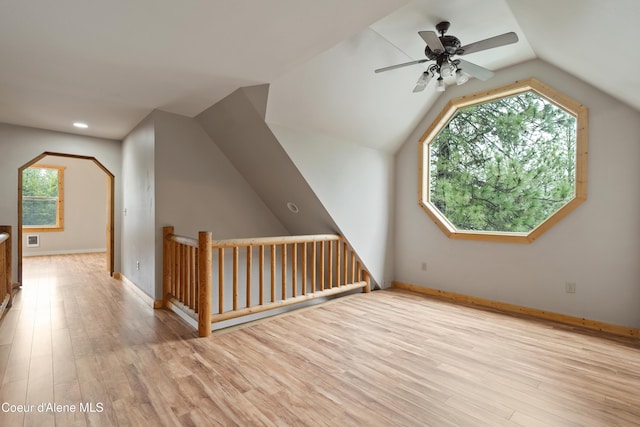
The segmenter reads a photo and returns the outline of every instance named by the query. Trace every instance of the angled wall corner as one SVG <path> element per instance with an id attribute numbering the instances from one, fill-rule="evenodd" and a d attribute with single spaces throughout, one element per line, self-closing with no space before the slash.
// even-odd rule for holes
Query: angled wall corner
<path id="1" fill-rule="evenodd" d="M 241 90 L 263 120 L 265 120 L 266 116 L 268 102 L 269 88 L 269 84 L 261 84 L 263 85 L 250 86 L 241 88 Z"/>
<path id="2" fill-rule="evenodd" d="M 292 235 L 329 233 L 340 233 L 351 244 L 372 276 L 374 284 L 382 284 L 384 280 L 385 257 L 370 257 L 367 253 L 369 247 L 382 248 L 378 251 L 385 253 L 385 245 L 374 244 L 368 238 L 359 245 L 353 239 L 360 240 L 357 236 L 353 236 L 337 223 L 337 219 L 328 209 L 317 193 L 276 135 L 265 121 L 269 85 L 259 85 L 250 87 L 240 88 L 196 117 L 197 120 L 205 131 L 252 187 L 278 219 Z M 353 217 L 362 218 L 362 207 L 358 210 L 350 213 Z M 290 206 L 292 202 L 297 208 L 297 213 L 292 212 Z"/>
<path id="3" fill-rule="evenodd" d="M 240 88 L 196 117 L 201 126 L 234 166 L 254 189 L 273 213 L 291 234 L 313 234 L 338 232 L 338 227 L 264 121 L 264 114 L 268 92 L 266 84 L 258 87 Z M 292 213 L 287 205 L 290 201 L 298 207 L 299 213 Z"/>

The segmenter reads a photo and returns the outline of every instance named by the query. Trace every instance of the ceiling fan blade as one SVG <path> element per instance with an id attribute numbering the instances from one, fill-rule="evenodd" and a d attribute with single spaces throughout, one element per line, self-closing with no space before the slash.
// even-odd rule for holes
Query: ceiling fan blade
<path id="1" fill-rule="evenodd" d="M 479 41 L 463 46 L 456 53 L 460 55 L 465 55 L 493 48 L 515 43 L 519 40 L 517 34 L 514 32 L 510 32 Z"/>
<path id="2" fill-rule="evenodd" d="M 433 52 L 437 54 L 444 52 L 444 47 L 441 41 L 437 35 L 434 31 L 419 31 L 418 33 L 422 38 L 430 49 Z"/>
<path id="3" fill-rule="evenodd" d="M 381 68 L 374 71 L 376 73 L 384 72 L 387 71 L 403 67 L 422 63 L 427 62 L 430 60 L 428 59 L 421 59 L 423 60 L 418 60 L 400 64 L 395 65 Z"/>
<path id="4" fill-rule="evenodd" d="M 422 73 L 416 84 L 416 85 L 413 90 L 414 93 L 420 92 L 424 90 L 430 81 L 432 77 L 431 73 L 428 72 L 428 71 L 424 71 L 426 72 Z"/>
<path id="5" fill-rule="evenodd" d="M 489 79 L 494 76 L 494 72 L 478 65 L 472 63 L 464 60 L 456 59 L 457 67 L 467 74 L 480 80 L 484 81 Z"/>

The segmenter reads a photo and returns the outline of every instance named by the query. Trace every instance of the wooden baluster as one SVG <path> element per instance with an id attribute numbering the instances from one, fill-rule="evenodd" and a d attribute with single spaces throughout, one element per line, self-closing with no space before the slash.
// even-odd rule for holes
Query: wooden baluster
<path id="1" fill-rule="evenodd" d="M 190 252 L 191 246 L 185 245 L 184 251 L 185 255 L 185 259 L 184 263 L 185 267 L 185 283 L 184 290 L 185 288 L 185 293 L 184 297 L 186 306 L 189 306 L 191 293 L 190 284 L 191 279 L 190 277 L 191 273 L 191 269 Z"/>
<path id="2" fill-rule="evenodd" d="M 322 292 L 325 288 L 325 256 L 326 250 L 325 246 L 325 241 L 321 241 L 320 244 L 320 289 Z"/>
<path id="3" fill-rule="evenodd" d="M 352 249 L 350 252 L 350 259 L 351 257 L 350 266 L 350 282 L 351 284 L 355 283 L 356 262 L 355 252 Z"/>
<path id="4" fill-rule="evenodd" d="M 174 266 L 173 257 L 173 243 L 170 239 L 167 242 L 167 263 L 168 285 L 167 283 L 165 302 L 168 301 L 173 293 L 174 279 L 174 273 L 173 264 Z"/>
<path id="5" fill-rule="evenodd" d="M 311 264 L 312 272 L 312 292 L 316 292 L 317 280 L 317 269 L 316 271 L 317 265 L 317 242 L 313 241 L 315 242 L 312 242 L 312 253 L 311 258 L 312 266 Z"/>
<path id="6" fill-rule="evenodd" d="M 357 261 L 356 265 L 357 279 L 358 282 L 362 281 L 362 269 L 360 261 Z"/>
<path id="7" fill-rule="evenodd" d="M 170 239 L 167 242 L 167 268 L 168 280 L 166 290 L 165 302 L 168 301 L 173 293 L 174 279 L 174 271 L 173 264 L 174 266 L 173 257 L 173 243 Z"/>
<path id="8" fill-rule="evenodd" d="M 187 299 L 187 284 L 188 278 L 187 273 L 188 275 L 187 257 L 186 252 L 187 254 L 187 249 L 186 245 L 182 244 L 180 252 L 181 260 L 181 297 L 180 301 L 186 305 Z"/>
<path id="9" fill-rule="evenodd" d="M 183 290 L 183 303 L 188 307 L 189 293 L 190 293 L 189 288 L 189 267 L 190 269 L 188 252 L 189 252 L 189 245 L 183 245 L 183 275 L 184 279 Z"/>
<path id="10" fill-rule="evenodd" d="M 189 251 L 190 253 L 190 246 L 184 244 L 184 274 L 185 278 L 184 291 L 184 302 L 187 307 L 189 305 L 190 297 L 190 272 L 191 268 Z"/>
<path id="11" fill-rule="evenodd" d="M 175 257 L 175 271 L 176 277 L 174 298 L 180 300 L 181 280 L 180 250 L 181 250 L 180 244 L 176 242 L 174 251 Z"/>
<path id="12" fill-rule="evenodd" d="M 223 314 L 224 310 L 224 283 L 225 285 L 224 278 L 224 248 L 220 247 L 218 250 L 218 312 Z"/>
<path id="13" fill-rule="evenodd" d="M 182 271 L 183 273 L 182 266 L 182 244 L 177 244 L 176 254 L 177 260 L 177 280 L 176 299 L 180 302 L 182 299 Z"/>
<path id="14" fill-rule="evenodd" d="M 176 245 L 176 258 L 177 266 L 176 297 L 180 302 L 182 298 L 182 259 L 181 255 L 182 253 L 182 245 L 178 243 Z"/>
<path id="15" fill-rule="evenodd" d="M 169 269 L 170 280 L 169 289 L 168 288 L 169 294 L 168 299 L 173 297 L 174 293 L 175 283 L 175 272 L 174 249 L 174 242 L 169 241 L 168 246 L 169 255 L 168 256 L 168 261 L 170 262 Z"/>
<path id="16" fill-rule="evenodd" d="M 307 243 L 303 241 L 302 246 L 302 295 L 306 295 L 307 293 Z"/>
<path id="17" fill-rule="evenodd" d="M 287 248 L 286 250 L 287 245 L 282 243 L 281 269 L 282 267 L 281 273 L 282 277 L 281 275 L 282 280 L 281 287 L 282 294 L 281 295 L 281 300 L 285 300 L 286 298 L 286 288 L 287 254 Z"/>
<path id="18" fill-rule="evenodd" d="M 246 306 L 247 308 L 251 306 L 251 285 L 252 263 L 252 246 L 248 245 L 246 249 Z"/>
<path id="19" fill-rule="evenodd" d="M 344 241 L 342 245 L 343 247 L 342 253 L 343 269 L 343 284 L 347 284 L 348 280 L 348 262 L 347 264 L 348 258 L 348 246 L 346 241 Z"/>
<path id="20" fill-rule="evenodd" d="M 276 245 L 272 244 L 270 248 L 270 273 L 271 283 L 270 281 L 271 289 L 271 302 L 275 302 L 276 294 Z"/>
<path id="21" fill-rule="evenodd" d="M 296 297 L 297 295 L 297 244 L 293 242 L 292 249 L 292 297 Z"/>
<path id="22" fill-rule="evenodd" d="M 198 264 L 200 284 L 198 322 L 198 332 L 200 337 L 209 336 L 211 332 L 211 302 L 212 280 L 212 248 L 211 244 L 212 236 L 210 232 L 199 232 L 198 246 L 199 258 L 199 266 Z"/>
<path id="23" fill-rule="evenodd" d="M 190 303 L 189 306 L 192 310 L 195 305 L 195 301 L 196 297 L 195 288 L 196 273 L 195 272 L 197 269 L 197 264 L 195 264 L 195 256 L 196 248 L 189 246 L 189 268 L 190 276 L 188 290 L 189 288 L 189 299 Z"/>
<path id="24" fill-rule="evenodd" d="M 333 286 L 333 241 L 329 241 L 328 244 L 328 257 L 327 255 L 329 266 L 328 264 L 328 269 L 327 278 L 328 280 L 326 289 L 331 289 Z"/>
<path id="25" fill-rule="evenodd" d="M 259 304 L 262 305 L 264 304 L 264 249 L 264 245 L 259 246 L 259 287 L 260 285 L 259 294 Z"/>
<path id="26" fill-rule="evenodd" d="M 336 277 L 335 286 L 340 286 L 341 282 L 341 265 L 340 248 L 341 250 L 340 240 L 336 240 L 338 241 L 335 241 L 336 251 Z"/>
<path id="27" fill-rule="evenodd" d="M 238 246 L 234 246 L 233 249 L 233 311 L 238 310 L 238 276 L 239 250 Z"/>
<path id="28" fill-rule="evenodd" d="M 191 308 L 192 302 L 192 288 L 191 284 L 192 278 L 192 264 L 191 251 L 192 247 L 185 244 L 185 251 L 186 259 L 185 263 L 186 267 L 186 279 L 187 277 L 185 288 L 186 289 L 185 304 L 187 307 Z"/>
<path id="29" fill-rule="evenodd" d="M 194 254 L 195 263 L 194 280 L 195 281 L 194 286 L 195 297 L 194 302 L 194 310 L 197 314 L 199 311 L 199 306 L 200 284 L 199 258 L 199 252 L 197 247 Z"/>
<path id="30" fill-rule="evenodd" d="M 172 242 L 173 264 L 173 282 L 172 297 L 177 298 L 179 283 L 179 259 L 178 254 L 179 248 L 177 242 Z"/>

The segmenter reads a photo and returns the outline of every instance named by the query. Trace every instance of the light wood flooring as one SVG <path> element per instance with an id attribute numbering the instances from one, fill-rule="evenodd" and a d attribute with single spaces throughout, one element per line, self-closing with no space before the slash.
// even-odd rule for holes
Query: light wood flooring
<path id="1" fill-rule="evenodd" d="M 24 425 L 167 426 L 265 426 L 640 426 L 640 346 L 637 341 L 610 337 L 551 323 L 450 304 L 403 291 L 379 291 L 340 298 L 321 305 L 198 338 L 194 330 L 169 311 L 152 309 L 118 281 L 104 274 L 103 254 L 24 258 L 24 286 L 0 324 L 0 426 Z M 10 405 L 34 405 L 34 413 L 6 412 Z M 37 412 L 39 403 L 64 405 L 59 412 Z"/>

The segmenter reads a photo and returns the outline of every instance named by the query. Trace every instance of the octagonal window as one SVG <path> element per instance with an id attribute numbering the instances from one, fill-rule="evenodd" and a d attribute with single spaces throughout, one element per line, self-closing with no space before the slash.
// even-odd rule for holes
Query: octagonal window
<path id="1" fill-rule="evenodd" d="M 421 179 L 420 204 L 444 232 L 452 238 L 501 241 L 530 242 L 534 240 L 586 199 L 587 111 L 584 106 L 534 79 L 530 79 L 490 91 L 452 100 L 421 139 L 420 162 Z"/>

